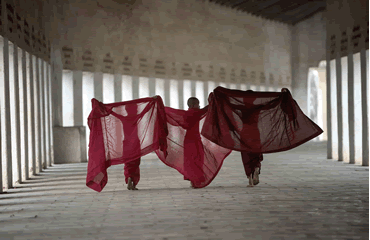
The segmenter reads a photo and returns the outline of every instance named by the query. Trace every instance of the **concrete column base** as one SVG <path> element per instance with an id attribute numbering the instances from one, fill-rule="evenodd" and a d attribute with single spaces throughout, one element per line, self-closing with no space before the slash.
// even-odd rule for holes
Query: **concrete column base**
<path id="1" fill-rule="evenodd" d="M 71 163 L 76 163 L 87 162 L 86 153 L 86 131 L 85 126 L 77 126 L 73 127 L 54 127 L 53 131 L 54 139 L 54 164 Z"/>

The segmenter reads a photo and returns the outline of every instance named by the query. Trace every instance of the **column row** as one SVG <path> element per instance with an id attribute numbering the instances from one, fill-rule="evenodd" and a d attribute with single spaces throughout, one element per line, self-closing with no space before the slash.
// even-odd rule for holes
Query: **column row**
<path id="1" fill-rule="evenodd" d="M 0 121 L 1 129 L 1 145 L 0 180 L 1 192 L 29 179 L 33 175 L 40 173 L 43 169 L 52 164 L 52 159 L 51 154 L 52 148 L 51 137 L 52 133 L 51 128 L 50 79 L 50 64 L 39 58 L 30 54 L 11 42 L 6 38 L 0 37 L 0 93 L 1 117 Z"/>
<path id="2" fill-rule="evenodd" d="M 370 146 L 369 141 L 369 110 L 370 98 L 369 94 L 370 90 L 369 86 L 368 67 L 368 63 L 369 54 L 368 50 L 364 49 L 362 51 L 354 54 L 350 53 L 348 56 L 344 57 L 337 56 L 334 60 L 327 59 L 327 110 L 328 149 L 327 156 L 330 159 L 334 159 L 348 163 L 361 165 L 365 166 L 369 166 L 369 150 Z"/>
<path id="3" fill-rule="evenodd" d="M 187 109 L 187 99 L 192 96 L 197 97 L 200 101 L 200 106 L 203 107 L 208 104 L 208 96 L 211 91 L 218 86 L 222 86 L 234 89 L 246 90 L 250 88 L 254 90 L 265 90 L 276 91 L 277 89 L 270 87 L 263 88 L 259 86 L 251 86 L 244 84 L 236 83 L 232 84 L 219 82 L 207 81 L 198 81 L 154 78 L 131 76 L 116 74 L 95 73 L 78 71 L 63 70 L 62 79 L 62 98 L 63 126 L 86 126 L 86 143 L 88 146 L 89 138 L 89 130 L 87 126 L 87 119 L 91 109 L 91 99 L 95 98 L 105 103 L 124 101 L 128 101 L 133 99 L 142 98 L 158 95 L 162 97 L 165 105 L 174 108 L 183 109 Z"/>
<path id="4" fill-rule="evenodd" d="M 159 95 L 163 98 L 165 105 L 175 108 L 187 109 L 186 101 L 189 97 L 194 96 L 198 98 L 201 106 L 205 106 L 208 101 L 208 95 L 216 86 L 221 86 L 233 89 L 238 89 L 245 90 L 250 89 L 260 91 L 278 91 L 278 88 L 240 84 L 230 84 L 221 82 L 181 80 L 152 78 L 141 77 L 116 74 L 108 74 L 77 71 L 63 70 L 62 85 L 62 92 L 63 126 L 80 126 L 86 124 L 86 117 L 87 109 L 91 110 L 90 101 L 92 97 L 106 103 L 124 101 L 152 96 Z"/>

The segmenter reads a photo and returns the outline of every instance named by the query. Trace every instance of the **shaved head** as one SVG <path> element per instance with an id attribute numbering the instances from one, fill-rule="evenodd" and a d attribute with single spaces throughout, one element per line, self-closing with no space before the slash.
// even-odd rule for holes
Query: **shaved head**
<path id="1" fill-rule="evenodd" d="M 187 102 L 189 108 L 195 108 L 199 109 L 200 108 L 199 105 L 199 100 L 195 97 L 190 97 Z"/>

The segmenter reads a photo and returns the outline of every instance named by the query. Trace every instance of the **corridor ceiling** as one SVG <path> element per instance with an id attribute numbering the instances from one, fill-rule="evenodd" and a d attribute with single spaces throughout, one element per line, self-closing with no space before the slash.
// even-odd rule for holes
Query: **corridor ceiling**
<path id="1" fill-rule="evenodd" d="M 326 10 L 326 1 L 324 0 L 259 0 L 208 0 L 210 1 L 223 6 L 228 7 L 249 13 L 253 15 L 259 16 L 263 18 L 288 24 L 293 25 L 312 16 L 313 15 L 318 12 Z"/>

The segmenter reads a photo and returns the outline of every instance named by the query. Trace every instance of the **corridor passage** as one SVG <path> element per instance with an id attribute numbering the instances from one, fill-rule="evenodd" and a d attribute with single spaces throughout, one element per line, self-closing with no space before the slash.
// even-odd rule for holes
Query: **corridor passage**
<path id="1" fill-rule="evenodd" d="M 167 167 L 153 155 L 144 156 L 141 167 L 141 179 L 138 185 L 139 191 L 128 191 L 124 183 L 123 166 L 114 166 L 109 169 L 109 182 L 101 194 L 85 187 L 86 163 L 55 165 L 45 170 L 39 175 L 9 191 L 0 195 L 0 239 L 169 239 L 332 239 L 368 239 L 369 225 L 369 168 L 326 159 L 326 143 L 308 143 L 286 152 L 265 155 L 262 167 L 259 185 L 249 189 L 239 152 L 233 152 L 225 161 L 220 173 L 208 187 L 201 189 L 191 189 L 188 182 L 176 171 Z"/>

